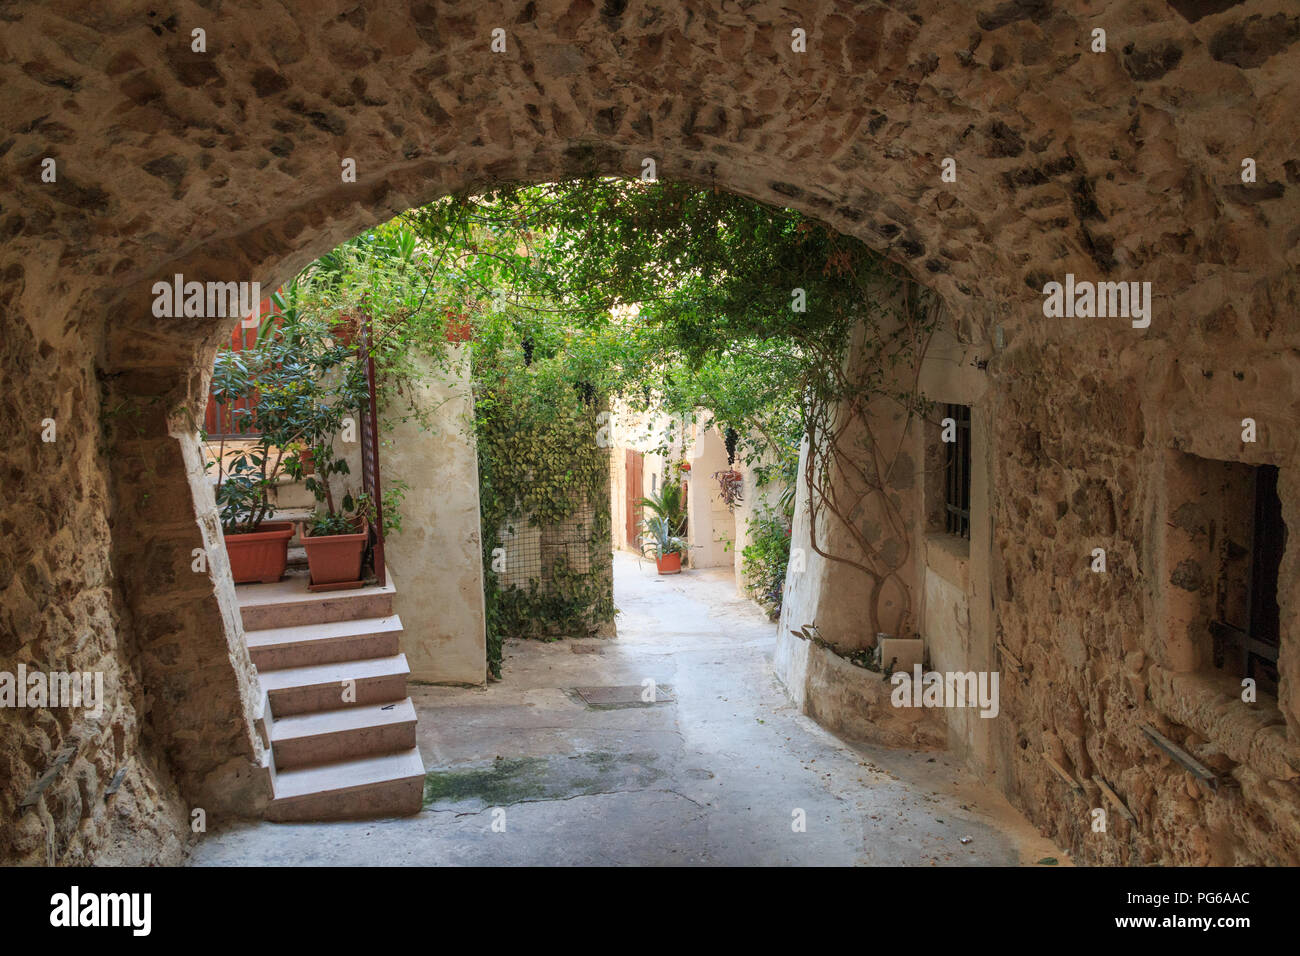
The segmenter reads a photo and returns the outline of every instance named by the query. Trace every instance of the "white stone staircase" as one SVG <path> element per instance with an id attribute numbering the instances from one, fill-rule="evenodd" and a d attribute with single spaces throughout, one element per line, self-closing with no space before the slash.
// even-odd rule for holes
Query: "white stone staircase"
<path id="1" fill-rule="evenodd" d="M 266 817 L 278 821 L 340 820 L 415 814 L 421 809 L 425 769 L 416 743 L 416 711 L 405 689 L 410 670 L 398 644 L 402 621 L 392 613 L 394 586 L 390 576 L 386 587 L 369 586 L 349 591 L 309 593 L 306 574 L 291 570 L 280 583 L 237 585 L 248 650 L 259 675 L 263 698 L 259 731 L 268 747 L 274 796 Z M 345 686 L 354 691 L 345 701 Z"/>

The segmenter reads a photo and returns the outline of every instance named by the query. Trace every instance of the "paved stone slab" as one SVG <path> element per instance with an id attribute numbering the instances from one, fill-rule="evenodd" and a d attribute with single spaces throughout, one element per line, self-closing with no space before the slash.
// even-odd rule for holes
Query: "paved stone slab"
<path id="1" fill-rule="evenodd" d="M 572 690 L 590 707 L 608 707 L 647 706 L 676 701 L 670 686 L 655 684 L 653 700 L 645 700 L 647 687 L 639 685 L 624 685 L 577 687 Z"/>

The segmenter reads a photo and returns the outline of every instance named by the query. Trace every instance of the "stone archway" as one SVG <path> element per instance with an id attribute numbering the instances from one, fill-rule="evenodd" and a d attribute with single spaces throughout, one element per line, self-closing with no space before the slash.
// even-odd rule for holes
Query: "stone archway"
<path id="1" fill-rule="evenodd" d="M 959 339 L 992 347 L 993 564 L 1009 583 L 986 598 L 1014 607 L 1006 625 L 1049 660 L 1060 648 L 1034 628 L 1062 612 L 1048 601 L 1061 574 L 1044 561 L 1039 495 L 1067 497 L 1099 466 L 1118 518 L 1105 527 L 1139 573 L 1156 524 L 1151 449 L 1170 445 L 1293 465 L 1297 343 L 1294 126 L 1300 22 L 1281 0 L 1182 0 L 1076 14 L 1043 2 L 807 3 L 797 19 L 777 3 L 532 2 L 494 3 L 303 2 L 233 3 L 166 14 L 141 3 L 12 6 L 0 58 L 6 132 L 0 155 L 10 187 L 0 210 L 4 430 L 30 438 L 3 452 L 6 491 L 0 559 L 0 655 L 107 672 L 122 690 L 102 724 L 2 715 L 10 780 L 33 781 L 67 740 L 80 746 L 48 793 L 46 819 L 27 814 L 4 853 L 22 859 L 108 859 L 123 828 L 147 830 L 150 852 L 173 859 L 188 807 L 220 814 L 256 811 L 261 746 L 251 726 L 250 668 L 232 623 L 229 584 L 189 570 L 193 550 L 215 541 L 212 511 L 194 512 L 192 422 L 224 320 L 153 318 L 149 288 L 160 277 L 277 282 L 363 227 L 449 192 L 492 180 L 544 181 L 596 170 L 637 176 L 651 157 L 660 176 L 701 182 L 805 210 L 895 258 L 944 297 Z M 1116 775 L 1137 762 L 1131 738 L 1089 740 L 1083 724 L 1132 729 L 1107 709 L 1111 685 L 1145 673 L 1130 642 L 1106 637 L 1097 673 L 1053 674 L 1072 688 L 1057 704 L 1030 695 L 992 746 L 987 769 L 1044 826 L 1077 844 L 1066 796 L 1050 793 L 1050 773 L 1023 761 L 1024 741 L 1050 727 L 1082 769 L 1106 754 Z M 1156 311 L 1150 329 L 1042 316 L 1040 287 L 1071 272 L 1083 278 L 1152 281 Z M 1106 628 L 1152 630 L 1152 614 L 1136 592 L 1098 612 Z M 1276 778 L 1292 766 L 1300 698 L 1292 679 L 1282 751 L 1269 742 Z M 1275 844 L 1202 809 L 1191 814 L 1263 858 Z M 1257 408 L 1263 439 L 1244 452 L 1229 439 L 1243 407 Z M 126 812 L 105 811 L 101 792 L 126 767 Z M 1155 808 L 1142 839 L 1166 847 L 1178 832 L 1162 822 Z M 1289 519 L 1300 501 L 1294 472 L 1283 480 Z M 44 419 L 58 422 L 58 441 L 39 441 Z M 943 158 L 956 159 L 956 183 L 940 180 Z M 1091 52 L 1093 30 L 1106 30 L 1108 52 Z M 1240 179 L 1245 157 L 1259 165 L 1255 184 Z M 1039 489 L 1035 469 L 1059 467 L 1060 474 Z M 357 182 L 342 182 L 342 160 L 356 160 Z M 806 53 L 792 50 L 793 30 L 806 30 Z M 1026 527 L 1039 537 L 1030 545 L 1007 530 Z"/>

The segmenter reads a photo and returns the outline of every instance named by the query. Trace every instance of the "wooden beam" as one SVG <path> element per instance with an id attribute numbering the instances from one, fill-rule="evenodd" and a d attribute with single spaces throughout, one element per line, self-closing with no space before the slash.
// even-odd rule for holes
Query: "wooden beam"
<path id="1" fill-rule="evenodd" d="M 1183 749 L 1174 743 L 1150 725 L 1144 724 L 1140 727 L 1146 735 L 1172 758 L 1194 776 L 1212 792 L 1217 793 L 1219 782 L 1217 775 L 1198 761 Z"/>
<path id="2" fill-rule="evenodd" d="M 78 743 L 73 742 L 62 749 L 57 755 L 49 768 L 32 786 L 24 796 L 18 807 L 19 811 L 24 811 L 38 802 L 46 789 L 59 775 L 78 750 Z"/>
<path id="3" fill-rule="evenodd" d="M 1137 821 L 1135 816 L 1103 778 L 1098 775 L 1093 775 L 1092 778 L 1104 795 L 1130 824 L 1136 825 Z"/>
<path id="4" fill-rule="evenodd" d="M 1073 792 L 1082 795 L 1084 791 L 1082 785 L 1074 778 L 1053 758 L 1045 752 L 1042 756 L 1044 760 L 1053 771 L 1070 787 Z"/>

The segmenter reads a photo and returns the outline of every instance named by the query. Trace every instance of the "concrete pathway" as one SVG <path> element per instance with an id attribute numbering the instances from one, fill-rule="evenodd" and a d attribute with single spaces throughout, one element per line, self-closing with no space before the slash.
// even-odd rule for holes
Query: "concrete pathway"
<path id="1" fill-rule="evenodd" d="M 420 747 L 429 772 L 425 810 L 415 818 L 342 824 L 248 824 L 209 835 L 192 854 L 197 865 L 439 865 L 443 864 L 530 865 L 936 865 L 1033 864 L 1046 857 L 1069 861 L 996 794 L 979 784 L 949 756 L 848 746 L 792 707 L 770 669 L 776 629 L 752 603 L 737 596 L 731 574 L 719 568 L 659 578 L 652 563 L 621 552 L 614 557 L 618 638 L 507 644 L 503 681 L 480 690 L 411 685 L 420 720 Z M 574 693 L 574 687 L 642 685 L 648 678 L 669 702 L 595 708 Z"/>

